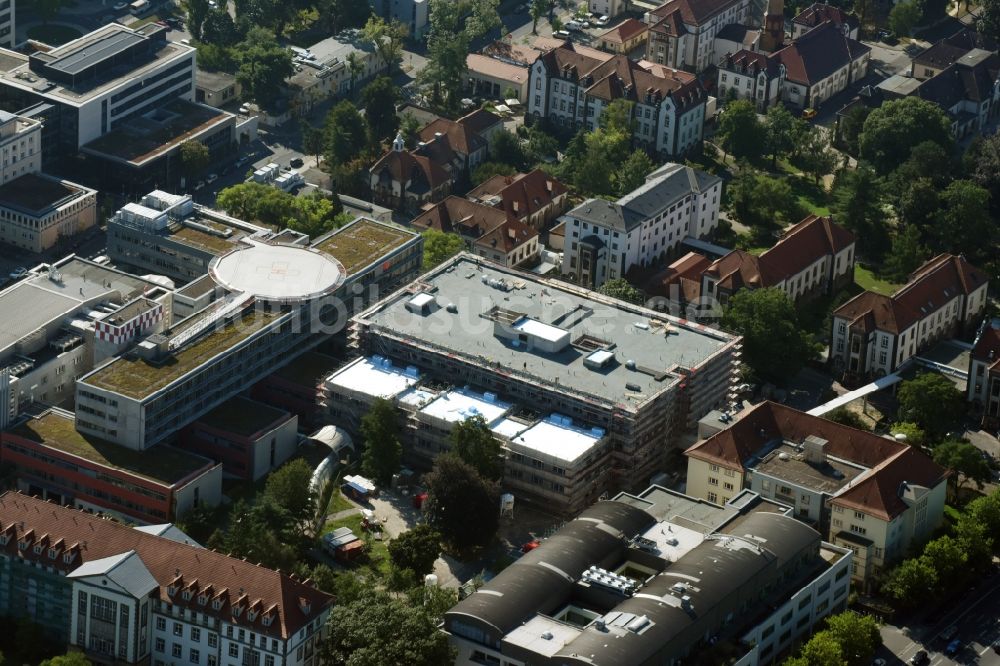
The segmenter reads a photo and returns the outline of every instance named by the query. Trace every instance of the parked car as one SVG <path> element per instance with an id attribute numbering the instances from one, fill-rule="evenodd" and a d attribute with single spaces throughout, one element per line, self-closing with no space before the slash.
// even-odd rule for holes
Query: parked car
<path id="1" fill-rule="evenodd" d="M 805 108 L 802 113 L 802 118 L 808 120 L 816 117 L 817 113 L 816 109 L 812 108 Z"/>
<path id="2" fill-rule="evenodd" d="M 303 166 L 304 162 L 302 158 L 297 157 L 291 159 L 289 163 L 292 168 L 299 168 Z"/>
<path id="3" fill-rule="evenodd" d="M 121 11 L 127 8 L 128 8 L 129 4 L 126 2 L 118 2 L 113 5 L 113 9 L 116 11 Z"/>
<path id="4" fill-rule="evenodd" d="M 600 26 L 606 26 L 610 22 L 610 18 L 608 16 L 604 15 L 596 19 L 595 23 Z"/>
<path id="5" fill-rule="evenodd" d="M 196 185 L 192 188 L 196 191 L 199 191 L 205 187 L 205 181 L 198 181 Z"/>
<path id="6" fill-rule="evenodd" d="M 207 184 L 210 184 L 214 182 L 218 179 L 218 175 L 214 173 L 209 173 L 205 180 Z"/>
<path id="7" fill-rule="evenodd" d="M 9 275 L 9 279 L 18 279 L 22 277 L 27 274 L 27 268 L 23 267 L 18 267 L 11 271 Z"/>
<path id="8" fill-rule="evenodd" d="M 920 650 L 912 656 L 909 663 L 914 666 L 922 666 L 930 662 L 928 654 L 925 650 Z"/>
<path id="9" fill-rule="evenodd" d="M 954 639 L 947 645 L 943 653 L 948 656 L 953 656 L 957 655 L 960 651 L 962 647 L 962 643 L 960 639 Z"/>
<path id="10" fill-rule="evenodd" d="M 583 29 L 583 25 L 581 22 L 574 20 L 569 20 L 564 25 L 565 29 L 571 31 L 580 31 Z"/>
<path id="11" fill-rule="evenodd" d="M 558 30 L 553 32 L 553 37 L 557 38 L 566 39 L 570 39 L 570 33 L 566 30 Z"/>

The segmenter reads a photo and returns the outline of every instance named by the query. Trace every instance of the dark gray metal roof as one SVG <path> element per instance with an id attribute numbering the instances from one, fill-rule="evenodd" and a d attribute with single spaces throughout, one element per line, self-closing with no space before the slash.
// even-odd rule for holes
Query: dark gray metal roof
<path id="1" fill-rule="evenodd" d="M 144 37 L 130 31 L 120 30 L 84 45 L 63 55 L 48 63 L 48 68 L 71 75 L 79 74 L 88 68 L 122 53 L 131 47 L 144 41 Z"/>

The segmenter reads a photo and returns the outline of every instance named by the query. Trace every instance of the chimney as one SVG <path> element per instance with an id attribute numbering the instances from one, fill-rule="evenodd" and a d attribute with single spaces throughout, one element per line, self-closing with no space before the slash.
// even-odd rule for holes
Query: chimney
<path id="1" fill-rule="evenodd" d="M 551 180 L 547 180 L 546 183 L 546 187 L 547 191 L 551 193 L 553 190 L 553 181 Z"/>

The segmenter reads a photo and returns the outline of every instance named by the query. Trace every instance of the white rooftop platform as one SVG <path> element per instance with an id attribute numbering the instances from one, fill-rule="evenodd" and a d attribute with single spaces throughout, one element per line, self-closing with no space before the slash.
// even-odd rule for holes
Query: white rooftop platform
<path id="1" fill-rule="evenodd" d="M 481 395 L 469 390 L 464 389 L 447 391 L 420 410 L 420 414 L 436 418 L 444 421 L 453 423 L 465 421 L 478 415 L 483 417 L 487 424 L 492 424 L 507 413 L 513 405 L 502 401 L 494 394 L 486 393 Z"/>
<path id="2" fill-rule="evenodd" d="M 209 266 L 209 273 L 216 282 L 231 291 L 247 293 L 264 300 L 287 302 L 304 302 L 332 293 L 343 283 L 345 272 L 340 263 L 332 257 L 317 250 L 298 246 L 256 243 L 238 248 L 214 259 Z"/>
<path id="3" fill-rule="evenodd" d="M 580 628 L 538 614 L 506 635 L 503 640 L 526 649 L 533 653 L 540 654 L 550 658 L 582 632 Z"/>
<path id="4" fill-rule="evenodd" d="M 509 418 L 503 418 L 494 424 L 491 428 L 492 432 L 499 436 L 503 437 L 510 440 L 531 426 L 522 422 Z"/>
<path id="5" fill-rule="evenodd" d="M 389 360 L 379 356 L 358 359 L 328 377 L 326 381 L 328 385 L 376 398 L 388 399 L 393 398 L 416 385 L 420 379 L 416 368 L 403 368 L 392 364 Z"/>
<path id="6" fill-rule="evenodd" d="M 560 464 L 572 463 L 589 453 L 604 437 L 605 433 L 601 428 L 587 429 L 573 425 L 569 418 L 554 414 L 540 421 L 511 440 L 510 446 L 511 450 L 520 450 L 527 455 Z"/>
<path id="7" fill-rule="evenodd" d="M 700 532 L 667 521 L 663 521 L 653 526 L 641 536 L 656 543 L 660 556 L 671 562 L 675 562 L 681 557 L 704 541 L 704 535 Z"/>

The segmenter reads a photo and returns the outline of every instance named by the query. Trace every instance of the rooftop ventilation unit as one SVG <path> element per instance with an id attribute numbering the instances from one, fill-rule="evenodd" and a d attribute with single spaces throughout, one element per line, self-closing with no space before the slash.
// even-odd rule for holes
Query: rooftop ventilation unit
<path id="1" fill-rule="evenodd" d="M 609 368 L 614 365 L 615 357 L 614 352 L 602 349 L 593 352 L 584 358 L 584 366 L 592 370 L 596 371 Z"/>

